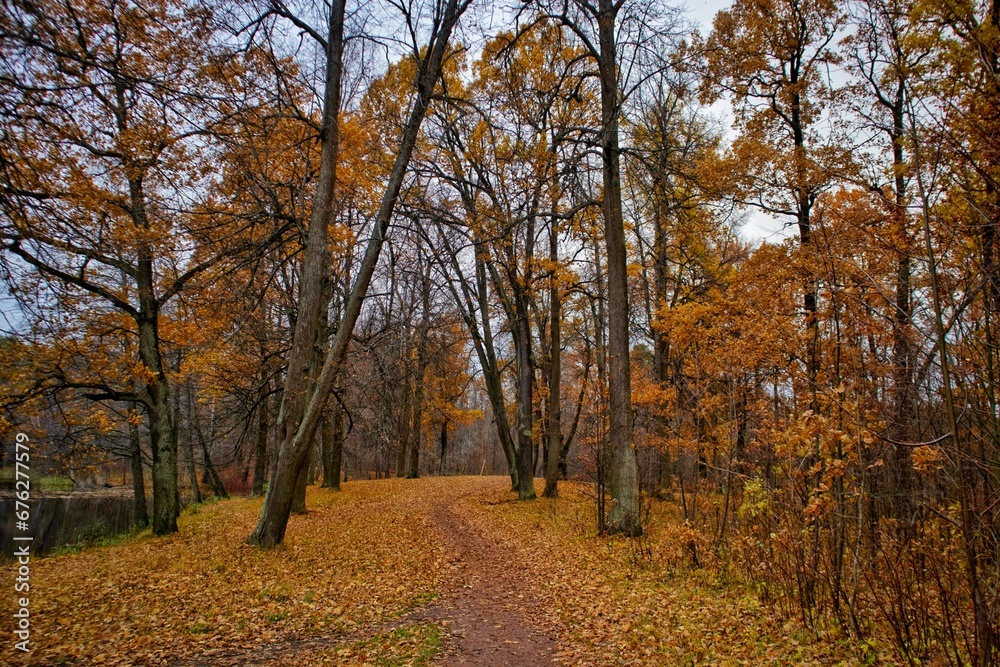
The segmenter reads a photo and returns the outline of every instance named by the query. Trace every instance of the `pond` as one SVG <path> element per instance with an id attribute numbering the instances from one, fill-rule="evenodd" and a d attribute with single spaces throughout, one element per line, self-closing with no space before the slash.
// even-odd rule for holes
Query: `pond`
<path id="1" fill-rule="evenodd" d="M 85 542 L 93 542 L 102 538 L 128 532 L 132 526 L 134 513 L 133 496 L 129 488 L 92 491 L 54 492 L 37 495 L 33 493 L 30 503 L 30 531 L 33 536 L 31 552 L 37 555 L 43 555 L 58 547 Z M 2 493 L 0 498 L 0 554 L 7 558 L 13 553 L 15 528 L 15 498 L 12 493 Z"/>

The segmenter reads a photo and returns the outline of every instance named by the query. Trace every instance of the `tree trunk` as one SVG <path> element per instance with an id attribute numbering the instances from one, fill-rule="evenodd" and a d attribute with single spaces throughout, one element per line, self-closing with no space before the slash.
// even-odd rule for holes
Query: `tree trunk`
<path id="1" fill-rule="evenodd" d="M 185 455 L 187 459 L 187 471 L 192 493 L 192 502 L 197 503 L 202 503 L 202 498 L 199 487 L 194 454 L 194 450 L 192 440 L 189 434 L 185 441 Z"/>
<path id="2" fill-rule="evenodd" d="M 323 426 L 323 480 L 322 487 L 340 491 L 340 479 L 344 436 L 343 409 L 338 405 L 333 410 L 331 415 L 324 419 Z"/>
<path id="3" fill-rule="evenodd" d="M 424 376 L 426 369 L 426 365 L 421 356 L 418 366 L 412 411 L 412 421 L 410 429 L 410 436 L 407 448 L 407 459 L 406 478 L 413 479 L 419 477 L 419 459 L 422 442 L 423 430 L 422 426 L 424 394 Z"/>
<path id="4" fill-rule="evenodd" d="M 159 535 L 176 532 L 177 528 L 176 520 L 178 515 L 177 496 L 176 442 L 173 438 L 172 427 L 170 423 L 170 409 L 167 400 L 168 392 L 166 378 L 152 382 L 149 386 L 150 392 L 148 412 L 151 446 L 153 457 L 152 475 L 153 491 L 153 533 Z"/>
<path id="5" fill-rule="evenodd" d="M 134 500 L 134 513 L 133 524 L 138 527 L 145 527 L 150 523 L 147 510 L 143 468 L 140 436 L 138 426 L 129 422 L 130 453 Z"/>
<path id="6" fill-rule="evenodd" d="M 515 299 L 517 313 L 516 326 L 517 343 L 516 347 L 518 380 L 518 438 L 517 442 L 518 496 L 520 500 L 535 499 L 533 467 L 533 395 L 534 376 L 531 349 L 531 340 L 530 325 L 524 295 L 516 294 Z"/>
<path id="7" fill-rule="evenodd" d="M 546 481 L 543 497 L 556 497 L 558 493 L 558 484 L 562 446 L 561 403 L 561 298 L 557 275 L 554 268 L 550 280 L 550 314 L 551 320 L 549 366 L 549 415 L 546 472 Z M 557 259 L 558 232 L 554 218 L 550 235 L 550 259 L 554 267 Z"/>
<path id="8" fill-rule="evenodd" d="M 229 495 L 211 460 L 206 440 L 203 438 L 201 442 L 204 462 L 204 477 L 211 487 L 214 495 L 218 498 L 228 498 Z"/>
<path id="9" fill-rule="evenodd" d="M 920 196 L 924 244 L 929 268 L 933 309 L 942 379 L 941 387 L 944 395 L 949 433 L 959 497 L 959 512 L 967 582 L 973 609 L 974 631 L 974 646 L 978 654 L 972 659 L 980 667 L 991 667 L 995 643 L 994 631 L 989 612 L 989 603 L 982 591 L 979 573 L 978 535 L 975 526 L 977 519 L 973 495 L 976 483 L 974 470 L 967 463 L 968 452 L 963 450 L 952 384 L 947 340 L 937 266 L 930 229 L 930 205 L 920 170 L 922 166 L 919 151 L 919 141 L 914 141 L 914 157 L 918 167 L 916 177 Z M 917 139 L 917 131 L 911 127 L 913 139 Z"/>
<path id="10" fill-rule="evenodd" d="M 446 472 L 447 453 L 448 441 L 448 420 L 446 419 L 442 422 L 440 436 L 440 455 L 439 475 L 444 476 Z"/>
<path id="11" fill-rule="evenodd" d="M 324 294 L 323 285 L 328 259 L 327 227 L 333 216 L 336 174 L 339 151 L 339 115 L 340 111 L 343 45 L 343 28 L 346 0 L 334 0 L 328 20 L 326 66 L 321 137 L 322 142 L 320 167 L 309 225 L 301 278 L 298 309 L 292 346 L 289 356 L 279 416 L 276 460 L 257 526 L 248 541 L 265 547 L 274 546 L 282 541 L 289 514 L 300 495 L 296 492 L 301 471 L 313 441 L 314 431 L 297 439 L 309 395 L 309 366 L 312 361 Z"/>
<path id="12" fill-rule="evenodd" d="M 457 0 L 448 0 L 426 56 L 418 69 L 417 96 L 402 135 L 398 152 L 374 222 L 374 226 L 360 268 L 345 305 L 343 317 L 333 342 L 325 357 L 323 367 L 301 421 L 294 430 L 290 428 L 283 434 L 278 463 L 256 528 L 248 541 L 264 547 L 274 546 L 282 542 L 291 510 L 295 481 L 316 431 L 322 412 L 336 379 L 340 374 L 363 300 L 368 290 L 417 138 L 419 128 L 439 77 L 451 32 L 468 4 L 459 5 Z M 340 95 L 340 57 L 342 50 L 344 0 L 336 0 L 331 14 L 329 43 L 336 58 L 328 58 L 327 101 L 324 105 L 324 127 L 336 135 L 336 118 Z M 322 163 L 332 169 L 336 161 L 336 148 L 331 159 L 327 152 L 338 142 L 329 140 L 324 142 Z M 335 87 L 336 96 L 329 92 Z M 312 289 L 319 290 L 318 282 Z M 320 183 L 325 183 L 321 174 Z M 332 177 L 329 181 L 332 191 Z"/>
<path id="13" fill-rule="evenodd" d="M 427 346 L 430 323 L 430 274 L 431 266 L 429 260 L 424 256 L 422 245 L 418 245 L 418 255 L 419 261 L 428 261 L 422 271 L 422 283 L 421 287 L 422 311 L 417 343 L 417 368 L 413 406 L 413 415 L 410 433 L 410 443 L 408 449 L 407 479 L 419 478 L 419 458 L 423 441 L 423 429 L 422 425 L 424 405 L 425 377 L 429 363 Z"/>
<path id="14" fill-rule="evenodd" d="M 309 462 L 307 468 L 306 485 L 309 486 L 314 485 L 316 480 L 317 458 L 315 445 L 311 453 Z M 323 440 L 321 436 L 319 440 Z"/>
<path id="15" fill-rule="evenodd" d="M 307 476 L 308 461 L 306 465 L 301 466 L 295 481 L 294 495 L 291 508 L 291 513 L 301 515 L 307 514 L 306 502 Z"/>
<path id="16" fill-rule="evenodd" d="M 408 449 L 410 434 L 410 426 L 412 419 L 411 412 L 412 387 L 407 367 L 407 375 L 404 379 L 402 390 L 403 394 L 398 422 L 398 437 L 399 445 L 396 462 L 396 477 L 401 478 L 405 477 L 408 458 Z M 408 359 L 409 353 L 404 351 L 404 359 Z"/>
<path id="17" fill-rule="evenodd" d="M 612 503 L 608 520 L 608 530 L 630 536 L 641 536 L 642 530 L 638 491 L 638 476 L 636 456 L 632 435 L 632 422 L 627 269 L 626 248 L 621 195 L 619 133 L 618 127 L 620 107 L 615 36 L 617 8 L 613 0 L 599 0 L 598 31 L 600 53 L 599 64 L 602 110 L 601 142 L 604 192 L 603 207 L 608 269 L 608 356 L 609 396 L 609 481 Z"/>
<path id="18" fill-rule="evenodd" d="M 265 480 L 269 423 L 268 398 L 263 396 L 258 406 L 258 426 L 256 442 L 255 461 L 251 497 L 258 497 L 263 493 Z"/>
<path id="19" fill-rule="evenodd" d="M 897 252 L 895 299 L 893 318 L 893 348 L 892 355 L 893 377 L 893 417 L 889 431 L 890 439 L 900 442 L 906 441 L 909 437 L 913 408 L 913 398 L 910 341 L 911 307 L 910 299 L 911 261 L 910 233 L 908 227 L 905 174 L 906 164 L 903 151 L 905 88 L 903 81 L 898 81 L 892 108 L 893 127 L 890 136 L 893 146 L 893 162 L 895 207 L 894 214 L 895 238 L 902 246 Z M 912 465 L 908 446 L 895 445 L 894 467 L 896 491 L 896 515 L 902 521 L 907 522 L 912 513 L 910 493 Z"/>
<path id="20" fill-rule="evenodd" d="M 513 491 L 519 489 L 519 475 L 516 460 L 516 452 L 508 420 L 499 365 L 496 355 L 493 336 L 488 314 L 489 313 L 488 282 L 486 278 L 486 264 L 477 249 L 476 258 L 476 282 L 483 328 L 482 343 L 482 351 L 479 356 L 483 366 L 484 377 L 498 435 L 508 466 Z"/>
<path id="21" fill-rule="evenodd" d="M 192 502 L 197 503 L 202 503 L 202 498 L 199 486 L 194 455 L 193 440 L 191 431 L 192 417 L 193 411 L 197 409 L 194 402 L 193 389 L 190 379 L 189 379 L 186 386 L 187 392 L 187 422 L 186 437 L 184 443 L 184 450 L 187 461 L 187 472 L 192 492 Z M 174 431 L 179 434 L 179 428 Z"/>

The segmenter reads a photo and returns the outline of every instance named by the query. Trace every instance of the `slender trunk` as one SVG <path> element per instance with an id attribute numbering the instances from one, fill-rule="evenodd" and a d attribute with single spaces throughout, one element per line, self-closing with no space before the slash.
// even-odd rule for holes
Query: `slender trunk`
<path id="1" fill-rule="evenodd" d="M 423 380 L 427 365 L 421 361 L 418 366 L 412 413 L 412 420 L 409 443 L 407 449 L 407 459 L 406 478 L 414 479 L 419 477 L 419 459 L 423 441 L 423 431 L 422 422 L 423 418 L 424 384 Z"/>
<path id="2" fill-rule="evenodd" d="M 917 163 L 916 177 L 920 195 L 924 242 L 930 273 L 933 309 L 935 320 L 937 340 L 949 434 L 952 445 L 952 459 L 956 467 L 956 480 L 959 494 L 960 522 L 965 561 L 965 571 L 973 608 L 975 648 L 978 654 L 974 659 L 978 667 L 990 667 L 993 663 L 995 639 L 988 603 L 981 589 L 979 574 L 978 536 L 975 527 L 977 520 L 972 496 L 975 472 L 965 459 L 971 454 L 963 450 L 960 435 L 951 378 L 948 348 L 937 268 L 930 228 L 929 205 L 920 170 L 919 144 L 915 142 L 914 157 Z M 916 140 L 916 130 L 911 128 L 913 136 Z"/>
<path id="3" fill-rule="evenodd" d="M 518 494 L 519 499 L 526 500 L 535 498 L 533 467 L 533 365 L 531 355 L 531 344 L 530 323 L 523 295 L 515 295 L 517 314 L 516 328 L 517 343 L 516 347 L 518 378 L 518 438 L 517 442 Z"/>
<path id="4" fill-rule="evenodd" d="M 418 246 L 418 256 L 421 261 L 428 260 L 422 272 L 421 294 L 422 304 L 422 310 L 417 343 L 417 371 L 415 381 L 413 412 L 408 453 L 407 478 L 419 478 L 419 459 L 423 443 L 423 415 L 425 392 L 425 377 L 429 363 L 428 352 L 428 339 L 430 324 L 430 274 L 431 266 L 428 259 L 423 256 L 423 248 Z"/>
<path id="5" fill-rule="evenodd" d="M 180 440 L 179 436 L 180 430 L 180 414 L 181 402 L 180 389 L 178 385 L 177 391 L 173 395 L 171 424 L 172 422 L 172 436 L 177 447 L 180 448 Z M 176 494 L 176 504 L 179 512 L 182 505 L 180 499 L 179 482 L 175 488 Z M 180 370 L 181 362 L 179 354 L 175 370 L 179 376 Z M 180 453 L 178 450 L 178 466 L 179 464 Z M 181 471 L 178 470 L 178 476 Z"/>
<path id="6" fill-rule="evenodd" d="M 398 420 L 398 446 L 396 465 L 396 476 L 402 478 L 406 476 L 406 469 L 408 458 L 408 449 L 410 434 L 410 426 L 412 419 L 411 413 L 412 385 L 407 367 L 407 374 L 403 381 L 402 393 L 403 393 Z M 409 360 L 409 353 L 405 351 L 403 358 Z"/>
<path id="7" fill-rule="evenodd" d="M 202 438 L 201 441 L 204 465 L 204 476 L 211 487 L 214 495 L 219 498 L 228 498 L 229 496 L 227 491 L 211 460 L 206 439 Z"/>
<path id="8" fill-rule="evenodd" d="M 583 405 L 586 395 L 587 386 L 591 367 L 591 349 L 588 343 L 585 348 L 586 354 L 583 373 L 580 384 L 580 389 L 574 414 L 573 420 L 566 438 L 562 442 L 559 454 L 559 472 L 562 479 L 568 479 L 568 453 L 577 433 Z"/>
<path id="9" fill-rule="evenodd" d="M 228 498 L 228 494 L 221 479 L 214 466 L 211 459 L 208 445 L 209 441 L 201 427 L 199 413 L 195 408 L 190 425 L 198 439 L 202 450 L 203 460 L 203 483 L 208 484 L 217 498 Z M 213 405 L 209 437 L 215 438 L 215 414 Z"/>
<path id="10" fill-rule="evenodd" d="M 306 484 L 308 486 L 314 485 L 316 480 L 317 457 L 316 446 L 314 446 L 314 450 L 311 453 L 309 463 L 307 467 Z"/>
<path id="11" fill-rule="evenodd" d="M 895 236 L 902 245 L 897 251 L 895 297 L 893 319 L 893 349 L 892 354 L 893 376 L 893 418 L 889 434 L 890 439 L 901 443 L 909 438 L 913 409 L 913 398 L 910 341 L 911 308 L 910 299 L 911 266 L 905 177 L 906 164 L 903 151 L 905 88 L 902 81 L 898 81 L 892 108 L 893 127 L 890 136 L 893 146 L 893 160 L 895 208 L 894 212 Z M 911 465 L 908 446 L 895 445 L 894 471 L 896 478 L 896 517 L 905 522 L 911 515 Z"/>
<path id="12" fill-rule="evenodd" d="M 187 471 L 192 493 L 192 502 L 197 503 L 202 503 L 202 498 L 199 486 L 194 454 L 193 442 L 189 434 L 184 443 L 185 455 L 187 459 Z"/>
<path id="13" fill-rule="evenodd" d="M 267 387 L 264 386 L 265 396 L 262 397 L 258 406 L 258 428 L 256 438 L 255 460 L 251 496 L 258 497 L 264 492 L 267 454 L 267 446 L 269 426 L 269 420 L 268 399 L 266 395 Z"/>
<path id="14" fill-rule="evenodd" d="M 451 32 L 468 5 L 467 1 L 460 5 L 457 0 L 448 0 L 427 54 L 418 69 L 417 96 L 401 138 L 398 152 L 374 222 L 374 226 L 358 274 L 345 304 L 342 318 L 335 337 L 325 357 L 315 390 L 296 429 L 285 434 L 279 453 L 279 460 L 257 526 L 248 540 L 266 548 L 282 543 L 287 525 L 297 472 L 302 466 L 326 402 L 345 361 L 347 349 L 383 245 L 402 184 L 416 141 L 419 129 L 439 77 Z M 331 80 L 335 80 L 337 106 L 325 105 L 324 126 L 335 130 L 335 121 L 328 124 L 328 119 L 336 116 L 339 100 L 343 18 L 343 0 L 336 0 L 331 15 L 331 32 L 329 40 L 337 56 L 327 60 L 335 65 L 328 74 L 328 90 Z M 324 141 L 324 155 L 329 147 Z"/>
<path id="15" fill-rule="evenodd" d="M 129 421 L 130 454 L 134 500 L 134 513 L 133 524 L 138 527 L 148 526 L 149 520 L 147 509 L 140 437 L 138 426 Z"/>
<path id="16" fill-rule="evenodd" d="M 440 436 L 440 456 L 439 475 L 444 476 L 446 472 L 447 453 L 448 441 L 448 420 L 446 419 L 442 422 Z"/>
<path id="17" fill-rule="evenodd" d="M 197 503 L 202 503 L 202 498 L 198 482 L 191 429 L 193 411 L 197 409 L 194 400 L 192 383 L 189 378 L 186 386 L 187 392 L 187 422 L 186 437 L 184 441 L 184 451 L 187 461 L 187 470 L 189 482 L 192 490 L 192 502 Z"/>
<path id="18" fill-rule="evenodd" d="M 476 278 L 483 332 L 480 359 L 483 364 L 484 377 L 497 431 L 506 460 L 511 480 L 511 490 L 516 491 L 519 487 L 519 477 L 517 465 L 516 450 L 507 416 L 506 404 L 504 399 L 501 374 L 496 354 L 489 315 L 488 282 L 486 278 L 486 263 L 476 248 Z"/>
<path id="19" fill-rule="evenodd" d="M 340 480 L 344 435 L 343 410 L 339 405 L 334 408 L 332 415 L 323 420 L 323 480 L 322 487 L 340 491 Z"/>
<path id="20" fill-rule="evenodd" d="M 657 201 L 654 219 L 654 300 L 657 311 L 667 308 L 667 296 L 669 272 L 667 249 L 667 234 L 664 222 L 663 204 Z M 656 327 L 657 314 L 654 314 L 650 321 L 651 335 L 654 347 L 654 376 L 656 381 L 663 386 L 670 382 L 669 363 L 670 348 L 667 334 Z M 669 492 L 672 484 L 673 468 L 670 451 L 667 444 L 666 416 L 656 416 L 655 421 L 655 433 L 660 439 L 658 454 L 658 487 Z"/>
<path id="21" fill-rule="evenodd" d="M 562 446 L 561 401 L 561 297 L 557 275 L 554 269 L 550 278 L 550 309 L 549 400 L 549 415 L 546 472 L 546 481 L 543 497 L 556 497 L 558 493 L 558 484 Z M 550 260 L 554 266 L 558 258 L 558 232 L 554 218 L 550 235 Z"/>

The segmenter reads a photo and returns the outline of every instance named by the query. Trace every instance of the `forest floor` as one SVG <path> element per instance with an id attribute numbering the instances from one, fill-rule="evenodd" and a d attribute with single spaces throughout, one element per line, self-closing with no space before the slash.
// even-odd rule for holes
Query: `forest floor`
<path id="1" fill-rule="evenodd" d="M 161 539 L 144 532 L 109 544 L 31 561 L 31 653 L 14 652 L 11 622 L 0 627 L 0 663 L 13 665 L 302 666 L 308 665 L 395 666 L 685 665 L 843 665 L 891 663 L 891 655 L 873 643 L 860 649 L 830 629 L 817 634 L 760 602 L 745 586 L 708 569 L 686 565 L 689 534 L 671 518 L 670 503 L 654 502 L 646 538 L 631 540 L 595 536 L 593 502 L 585 485 L 562 484 L 560 499 L 516 502 L 506 478 L 450 477 L 349 482 L 340 493 L 310 487 L 307 515 L 291 518 L 284 547 L 266 552 L 244 544 L 260 510 L 260 499 L 234 499 L 188 508 L 181 517 L 179 533 Z M 0 617 L 12 619 L 14 595 L 0 595 Z M 13 590 L 13 565 L 4 564 L 6 582 Z"/>

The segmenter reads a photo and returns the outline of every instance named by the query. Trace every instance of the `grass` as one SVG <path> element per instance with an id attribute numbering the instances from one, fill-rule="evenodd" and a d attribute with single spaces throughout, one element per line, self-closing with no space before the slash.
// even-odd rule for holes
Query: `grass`
<path id="1" fill-rule="evenodd" d="M 84 531 L 77 542 L 56 547 L 43 557 L 56 557 L 77 554 L 86 549 L 120 546 L 134 540 L 151 537 L 152 533 L 150 527 L 134 526 L 125 532 L 110 534 L 100 526 L 94 526 Z M 181 512 L 181 517 L 188 517 L 198 514 L 201 510 L 217 503 L 222 499 L 214 495 L 206 497 L 201 503 L 192 503 L 183 508 Z M 220 563 L 213 563 L 211 567 L 216 572 L 224 572 L 224 566 Z"/>
<path id="2" fill-rule="evenodd" d="M 104 548 L 121 546 L 134 541 L 153 537 L 151 528 L 145 527 L 133 526 L 129 531 L 111 535 L 104 532 L 99 528 L 91 529 L 85 532 L 76 543 L 56 547 L 42 558 L 50 558 L 78 554 L 88 549 Z"/>
<path id="3" fill-rule="evenodd" d="M 33 477 L 30 481 L 31 490 L 38 492 L 65 492 L 72 491 L 74 487 L 73 481 L 69 478 L 57 476 L 44 476 L 42 477 Z M 0 468 L 0 489 L 14 489 L 16 480 L 16 472 L 14 468 Z"/>
<path id="4" fill-rule="evenodd" d="M 443 643 L 441 626 L 432 622 L 401 627 L 391 631 L 357 643 L 348 649 L 349 653 L 341 653 L 338 657 L 349 657 L 353 655 L 363 660 L 365 664 L 372 664 L 378 667 L 424 667 L 430 664 L 431 660 L 442 651 Z"/>

